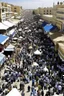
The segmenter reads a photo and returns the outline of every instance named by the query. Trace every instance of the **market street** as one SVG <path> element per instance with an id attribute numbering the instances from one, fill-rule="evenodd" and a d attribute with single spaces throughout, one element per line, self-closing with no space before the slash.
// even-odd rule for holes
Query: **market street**
<path id="1" fill-rule="evenodd" d="M 1 72 L 0 87 L 0 92 L 1 96 L 4 96 L 8 94 L 13 88 L 17 88 L 22 96 L 57 96 L 63 96 L 64 86 L 63 87 L 64 79 L 62 78 L 62 74 L 60 74 L 60 70 L 57 70 L 57 68 L 56 64 L 60 63 L 59 62 L 58 59 L 59 57 L 57 52 L 55 52 L 55 50 L 54 45 L 52 41 L 48 35 L 44 33 L 44 31 L 41 25 L 42 25 L 43 21 L 38 18 L 37 21 L 34 19 L 34 15 L 33 15 L 31 10 L 25 10 L 22 16 L 24 20 L 18 24 L 17 29 L 16 27 L 17 34 L 11 39 L 10 43 L 14 45 L 16 50 L 8 55 L 6 62 L 4 64 L 3 69 L 2 67 L 0 74 Z M 62 61 L 59 58 L 60 62 Z M 35 16 L 36 18 L 38 17 L 36 16 Z"/>

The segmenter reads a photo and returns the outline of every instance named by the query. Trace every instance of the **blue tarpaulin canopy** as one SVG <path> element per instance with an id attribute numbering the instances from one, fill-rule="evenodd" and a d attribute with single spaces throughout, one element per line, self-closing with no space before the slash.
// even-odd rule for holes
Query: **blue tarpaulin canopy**
<path id="1" fill-rule="evenodd" d="M 43 28 L 46 33 L 51 31 L 55 29 L 57 27 L 51 24 L 48 24 L 43 27 Z"/>
<path id="2" fill-rule="evenodd" d="M 4 44 L 9 38 L 8 36 L 0 34 L 0 44 Z"/>
<path id="3" fill-rule="evenodd" d="M 43 27 L 47 24 L 48 24 L 48 23 L 44 21 L 42 24 L 42 28 Z"/>
<path id="4" fill-rule="evenodd" d="M 2 65 L 4 63 L 5 59 L 5 55 L 1 53 L 0 54 L 0 64 Z"/>

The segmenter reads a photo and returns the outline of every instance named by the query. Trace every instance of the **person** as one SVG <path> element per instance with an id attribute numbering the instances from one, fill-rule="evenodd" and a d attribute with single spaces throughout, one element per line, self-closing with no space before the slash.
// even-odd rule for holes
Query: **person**
<path id="1" fill-rule="evenodd" d="M 22 90 L 22 83 L 20 83 L 20 90 Z"/>
<path id="2" fill-rule="evenodd" d="M 42 89 L 41 94 L 43 96 L 44 96 L 44 91 Z"/>
<path id="3" fill-rule="evenodd" d="M 33 96 L 33 92 L 31 92 L 30 96 Z"/>
<path id="4" fill-rule="evenodd" d="M 37 96 L 37 92 L 35 88 L 33 91 L 33 95 L 36 96 Z"/>
<path id="5" fill-rule="evenodd" d="M 50 91 L 47 91 L 45 95 L 46 96 L 50 96 Z"/>
<path id="6" fill-rule="evenodd" d="M 23 89 L 21 95 L 24 96 L 25 96 L 24 90 Z"/>
<path id="7" fill-rule="evenodd" d="M 28 86 L 28 92 L 30 92 L 30 86 Z"/>
<path id="8" fill-rule="evenodd" d="M 31 90 L 33 93 L 34 87 L 34 86 L 32 86 Z"/>
<path id="9" fill-rule="evenodd" d="M 58 85 L 57 90 L 58 88 L 58 93 L 61 93 L 62 90 L 62 86 L 60 85 Z"/>
<path id="10" fill-rule="evenodd" d="M 40 92 L 41 91 L 37 90 L 37 96 L 40 96 Z"/>
<path id="11" fill-rule="evenodd" d="M 32 80 L 32 85 L 33 87 L 35 82 L 33 78 Z"/>

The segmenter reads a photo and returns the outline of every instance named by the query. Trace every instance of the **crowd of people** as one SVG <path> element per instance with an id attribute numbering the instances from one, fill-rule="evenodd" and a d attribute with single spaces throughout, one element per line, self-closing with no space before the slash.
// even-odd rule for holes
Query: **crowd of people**
<path id="1" fill-rule="evenodd" d="M 59 95 L 62 94 L 62 96 L 64 96 L 64 76 L 62 71 L 61 73 L 61 70 L 57 68 L 57 65 L 60 64 L 60 65 L 63 64 L 63 63 L 59 57 L 57 52 L 55 51 L 55 47 L 52 41 L 49 36 L 46 35 L 48 34 L 45 34 L 43 29 L 41 25 L 38 23 L 39 21 L 38 19 L 37 21 L 33 19 L 31 20 L 25 21 L 19 24 L 17 28 L 18 32 L 16 35 L 16 36 L 18 39 L 21 35 L 22 37 L 22 39 L 18 42 L 20 47 L 20 51 L 15 58 L 15 63 L 13 64 L 11 64 L 11 61 L 8 65 L 7 63 L 7 68 L 4 72 L 3 78 L 2 76 L 1 78 L 4 83 L 1 85 L 0 90 L 0 95 L 3 96 L 7 95 L 7 94 L 11 89 L 15 87 L 17 88 L 17 84 L 16 86 L 12 86 L 14 82 L 18 81 L 17 82 L 17 83 L 20 82 L 19 86 L 19 90 L 20 90 L 22 96 L 25 96 L 24 91 L 25 88 L 24 87 L 25 84 L 30 82 L 30 81 L 32 82 L 32 86 L 29 85 L 27 89 L 28 91 L 29 93 L 30 91 L 30 96 L 55 96 L 55 94 Z M 39 54 L 35 54 L 35 50 L 36 52 L 37 50 L 41 53 Z M 46 90 L 46 92 L 44 95 L 44 90 Z M 36 62 L 36 65 L 33 63 Z M 38 88 L 36 91 L 36 87 Z M 18 30 L 21 29 L 21 31 Z M 5 90 L 6 89 L 8 90 Z"/>

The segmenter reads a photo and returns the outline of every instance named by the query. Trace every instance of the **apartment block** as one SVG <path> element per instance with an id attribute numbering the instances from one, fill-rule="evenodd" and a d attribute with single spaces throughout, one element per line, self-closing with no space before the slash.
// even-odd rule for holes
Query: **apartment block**
<path id="1" fill-rule="evenodd" d="M 1 8 L 0 6 L 1 13 L 0 11 L 1 17 L 1 21 L 3 21 L 11 18 L 12 14 L 11 9 L 11 5 L 7 3 L 1 2 Z"/>
<path id="2" fill-rule="evenodd" d="M 54 11 L 54 15 L 53 15 L 56 22 L 56 25 L 62 30 L 64 30 L 64 2 L 57 2 L 56 6 L 54 3 L 53 7 Z"/>
<path id="3" fill-rule="evenodd" d="M 4 21 L 9 19 L 14 16 L 16 19 L 16 16 L 21 16 L 21 12 L 22 8 L 21 6 L 18 6 L 7 3 L 1 2 L 0 5 L 0 21 Z"/>
<path id="4" fill-rule="evenodd" d="M 13 12 L 13 16 L 21 16 L 22 7 L 21 6 L 13 5 L 11 3 L 11 11 Z"/>
<path id="5" fill-rule="evenodd" d="M 39 7 L 38 9 L 34 10 L 36 14 L 37 13 L 38 13 L 42 15 L 53 15 L 53 7 L 47 7 L 41 8 Z"/>

